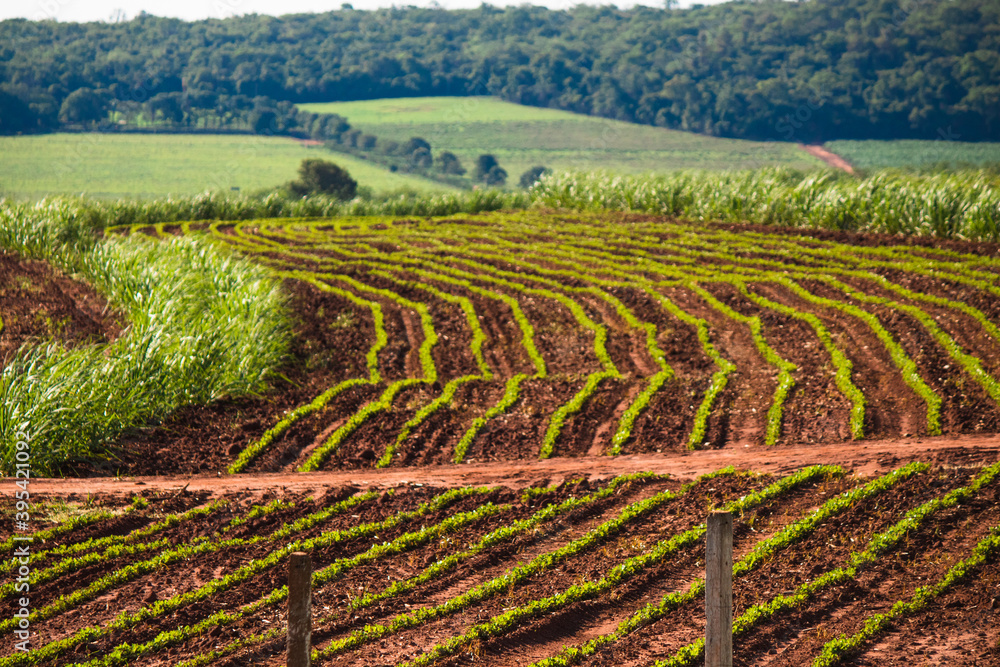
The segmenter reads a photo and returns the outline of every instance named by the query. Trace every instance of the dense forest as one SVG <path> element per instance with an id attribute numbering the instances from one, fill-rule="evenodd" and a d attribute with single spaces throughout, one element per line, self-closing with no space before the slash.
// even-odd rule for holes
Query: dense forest
<path id="1" fill-rule="evenodd" d="M 396 8 L 373 11 L 341 10 L 317 15 L 261 16 L 190 22 L 142 15 L 126 22 L 77 24 L 18 20 L 0 21 L 0 133 L 44 131 L 60 127 L 109 128 L 164 122 L 180 128 L 330 135 L 324 120 L 296 111 L 295 102 L 435 95 L 496 95 L 506 100 L 721 136 L 807 141 L 849 138 L 1000 139 L 1000 3 L 995 0 L 768 0 L 679 9 L 642 7 L 580 6 L 561 12 L 530 6 L 502 9 L 485 4 L 475 10 Z"/>

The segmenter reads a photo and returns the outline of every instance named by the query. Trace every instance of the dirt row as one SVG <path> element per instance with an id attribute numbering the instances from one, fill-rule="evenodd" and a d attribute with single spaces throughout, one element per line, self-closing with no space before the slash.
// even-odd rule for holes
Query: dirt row
<path id="1" fill-rule="evenodd" d="M 53 341 L 69 346 L 94 342 L 107 342 L 116 338 L 121 332 L 124 322 L 93 289 L 69 278 L 43 262 L 24 259 L 15 254 L 3 253 L 0 257 L 0 363 L 4 366 L 11 361 L 18 350 L 25 345 L 39 345 Z"/>

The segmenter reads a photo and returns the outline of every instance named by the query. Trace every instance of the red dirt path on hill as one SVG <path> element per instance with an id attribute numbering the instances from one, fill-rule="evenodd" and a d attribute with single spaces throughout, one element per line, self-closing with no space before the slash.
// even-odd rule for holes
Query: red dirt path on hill
<path id="1" fill-rule="evenodd" d="M 842 157 L 825 149 L 821 146 L 800 144 L 799 146 L 806 152 L 818 158 L 827 164 L 835 168 L 843 170 L 850 174 L 855 174 L 853 167 Z"/>

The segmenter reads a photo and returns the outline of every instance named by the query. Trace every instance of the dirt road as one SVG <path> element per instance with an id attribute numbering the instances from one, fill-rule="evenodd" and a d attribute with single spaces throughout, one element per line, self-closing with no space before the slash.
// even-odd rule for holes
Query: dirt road
<path id="1" fill-rule="evenodd" d="M 838 155 L 827 150 L 819 145 L 811 145 L 799 144 L 800 148 L 812 155 L 822 160 L 829 165 L 835 168 L 843 170 L 850 174 L 855 174 L 854 169 L 845 159 Z"/>
<path id="2" fill-rule="evenodd" d="M 978 464 L 1000 460 L 1000 435 L 920 438 L 820 445 L 715 449 L 679 454 L 649 454 L 614 457 L 599 456 L 416 467 L 380 470 L 370 469 L 308 473 L 282 473 L 227 476 L 140 477 L 75 479 L 36 479 L 31 482 L 31 492 L 66 496 L 78 494 L 131 494 L 147 489 L 208 491 L 214 494 L 250 490 L 284 489 L 304 492 L 345 485 L 387 487 L 413 483 L 442 487 L 480 484 L 519 486 L 583 476 L 602 478 L 635 471 L 655 471 L 686 479 L 730 465 L 745 469 L 777 474 L 816 464 L 838 464 L 856 473 L 869 475 L 886 471 L 913 460 L 949 465 Z"/>

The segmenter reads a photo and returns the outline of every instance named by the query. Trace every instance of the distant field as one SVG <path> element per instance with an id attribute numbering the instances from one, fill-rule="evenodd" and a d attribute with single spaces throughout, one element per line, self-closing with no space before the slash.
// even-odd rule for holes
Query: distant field
<path id="1" fill-rule="evenodd" d="M 695 168 L 716 169 L 782 165 L 803 170 L 823 166 L 820 161 L 806 154 L 793 143 L 773 142 L 766 143 L 717 138 L 571 113 L 552 109 L 543 109 L 510 103 L 487 97 L 435 97 L 431 98 L 409 98 L 299 105 L 307 111 L 342 114 L 354 126 L 385 140 L 405 141 L 416 135 L 430 142 L 434 151 L 450 150 L 457 154 L 466 168 L 470 170 L 480 153 L 493 153 L 514 182 L 524 170 L 534 165 L 542 165 L 558 170 L 586 170 L 603 169 L 627 173 Z"/>
<path id="2" fill-rule="evenodd" d="M 880 141 L 871 140 L 867 141 L 835 141 L 824 144 L 825 148 L 842 156 L 856 167 L 868 169 L 914 167 L 923 167 L 939 165 L 958 167 L 971 165 L 1000 164 L 1000 143 L 978 143 L 931 140 L 910 140 Z"/>
<path id="3" fill-rule="evenodd" d="M 322 157 L 334 161 L 347 169 L 360 184 L 381 191 L 407 187 L 423 192 L 440 192 L 451 188 L 420 178 L 392 173 L 362 160 L 303 145 L 293 139 L 239 135 L 112 134 L 62 134 L 0 138 L 0 195 L 20 199 L 34 199 L 53 194 L 81 194 L 103 198 L 189 195 L 208 190 L 251 190 L 273 187 L 293 179 L 300 161 L 308 157 Z"/>

